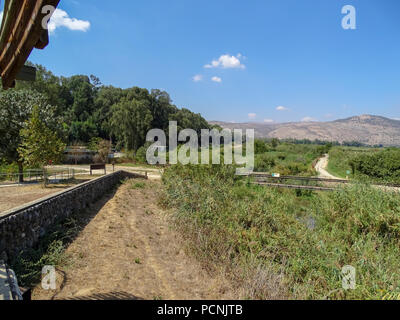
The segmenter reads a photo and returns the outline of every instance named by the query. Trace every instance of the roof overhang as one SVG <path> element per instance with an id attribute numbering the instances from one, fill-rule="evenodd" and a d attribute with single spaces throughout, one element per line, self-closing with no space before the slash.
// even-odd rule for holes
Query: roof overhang
<path id="1" fill-rule="evenodd" d="M 60 0 L 5 0 L 3 16 L 0 32 L 0 75 L 4 89 L 13 88 L 23 66 L 34 48 L 43 49 L 48 45 L 49 41 L 48 30 L 42 26 L 42 22 L 49 16 L 49 10 L 46 10 L 45 6 L 49 5 L 56 8 Z"/>

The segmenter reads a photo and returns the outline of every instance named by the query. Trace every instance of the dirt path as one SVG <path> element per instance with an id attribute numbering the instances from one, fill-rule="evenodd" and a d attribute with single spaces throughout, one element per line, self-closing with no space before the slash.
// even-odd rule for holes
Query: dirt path
<path id="1" fill-rule="evenodd" d="M 186 254 L 182 243 L 178 235 L 169 228 L 168 214 L 157 206 L 157 195 L 162 185 L 157 181 L 143 181 L 131 180 L 119 188 L 114 197 L 104 204 L 100 202 L 91 208 L 94 217 L 67 250 L 66 254 L 70 256 L 71 265 L 67 267 L 62 267 L 63 275 L 59 272 L 58 289 L 54 292 L 45 292 L 38 287 L 34 290 L 33 299 L 81 299 L 100 299 L 122 297 L 131 299 L 235 299 L 234 295 L 230 293 L 228 283 L 222 279 L 211 278 L 201 267 L 197 262 Z"/>
<path id="2" fill-rule="evenodd" d="M 341 180 L 343 179 L 335 176 L 334 176 L 327 171 L 326 169 L 328 165 L 329 159 L 329 155 L 327 154 L 318 161 L 315 167 L 315 169 L 318 173 L 321 178 L 333 179 L 337 179 Z"/>

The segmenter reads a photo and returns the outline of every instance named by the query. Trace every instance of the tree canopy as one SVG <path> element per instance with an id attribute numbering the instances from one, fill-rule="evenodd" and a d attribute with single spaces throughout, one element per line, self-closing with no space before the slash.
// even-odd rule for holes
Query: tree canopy
<path id="1" fill-rule="evenodd" d="M 38 106 L 39 111 L 38 116 L 43 122 L 55 132 L 62 134 L 62 129 L 58 118 L 56 115 L 56 107 L 51 106 L 45 96 L 33 90 L 22 89 L 20 90 L 14 90 L 0 91 L 0 158 L 10 163 L 16 161 L 19 165 L 20 174 L 22 171 L 22 162 L 20 159 L 18 152 L 18 148 L 21 143 L 21 138 L 20 131 L 26 127 L 26 122 L 31 116 L 34 106 Z"/>
<path id="2" fill-rule="evenodd" d="M 63 153 L 65 149 L 65 144 L 58 138 L 57 134 L 48 127 L 46 125 L 40 118 L 40 111 L 38 106 L 34 106 L 30 119 L 26 122 L 26 126 L 21 131 L 21 143 L 18 149 L 21 161 L 32 167 L 43 167 L 49 164 L 61 161 Z"/>
<path id="3" fill-rule="evenodd" d="M 54 106 L 54 116 L 59 118 L 59 123 L 63 125 L 62 135 L 66 143 L 70 144 L 77 143 L 89 143 L 92 138 L 100 137 L 107 140 L 111 140 L 117 145 L 135 151 L 144 145 L 146 134 L 149 129 L 155 128 L 166 130 L 170 121 L 177 121 L 180 128 L 191 128 L 197 131 L 210 128 L 209 124 L 200 114 L 196 114 L 185 108 L 180 109 L 175 106 L 167 92 L 157 89 L 148 90 L 144 88 L 134 87 L 125 89 L 102 85 L 99 79 L 95 76 L 76 75 L 69 77 L 58 77 L 41 65 L 34 65 L 37 69 L 37 82 L 18 82 L 15 90 L 25 92 L 27 90 L 41 94 L 42 103 Z M 28 118 L 25 116 L 22 123 Z"/>

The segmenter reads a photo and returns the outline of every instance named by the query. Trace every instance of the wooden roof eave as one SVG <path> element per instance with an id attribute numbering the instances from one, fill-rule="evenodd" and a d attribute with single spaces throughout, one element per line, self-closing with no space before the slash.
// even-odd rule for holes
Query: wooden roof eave
<path id="1" fill-rule="evenodd" d="M 42 49 L 46 47 L 48 43 L 48 30 L 42 27 L 42 21 L 48 13 L 42 13 L 43 6 L 50 5 L 56 8 L 60 0 L 39 0 L 35 1 L 29 0 L 6 0 L 4 10 L 0 36 L 0 75 L 2 79 L 3 88 L 6 89 L 14 87 L 17 75 L 23 66 L 34 48 Z"/>

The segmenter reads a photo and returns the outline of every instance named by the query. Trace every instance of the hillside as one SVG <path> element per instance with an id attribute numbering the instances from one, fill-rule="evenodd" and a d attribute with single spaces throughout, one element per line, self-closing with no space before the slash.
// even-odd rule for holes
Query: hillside
<path id="1" fill-rule="evenodd" d="M 355 141 L 370 145 L 400 146 L 400 121 L 379 116 L 367 115 L 362 115 L 329 122 L 310 122 L 288 123 L 274 124 L 252 123 L 229 123 L 214 121 L 210 123 L 217 124 L 224 128 L 229 128 L 244 129 L 255 128 L 257 138 L 303 139 L 345 142 L 343 141 Z"/>

